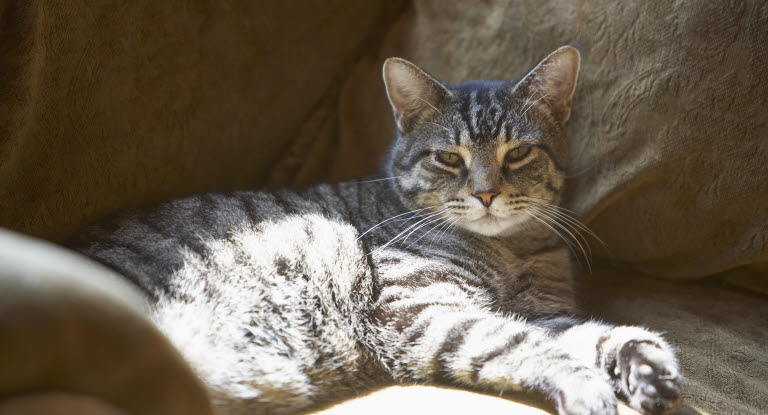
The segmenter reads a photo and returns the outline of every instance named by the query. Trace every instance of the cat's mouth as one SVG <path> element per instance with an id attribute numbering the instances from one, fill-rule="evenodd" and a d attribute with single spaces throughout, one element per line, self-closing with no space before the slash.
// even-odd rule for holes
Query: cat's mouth
<path id="1" fill-rule="evenodd" d="M 516 214 L 501 216 L 498 212 L 494 212 L 487 208 L 479 217 L 464 221 L 460 226 L 468 230 L 482 235 L 491 236 L 497 236 L 507 234 L 528 218 L 524 215 L 520 215 Z"/>
<path id="2" fill-rule="evenodd" d="M 489 210 L 486 210 L 480 217 L 471 221 L 472 222 L 487 224 L 497 223 L 504 219 L 504 218 L 501 217 L 496 215 Z"/>

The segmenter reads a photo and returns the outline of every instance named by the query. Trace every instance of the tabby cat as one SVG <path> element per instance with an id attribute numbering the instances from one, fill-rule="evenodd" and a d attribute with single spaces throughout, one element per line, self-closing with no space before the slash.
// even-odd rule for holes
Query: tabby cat
<path id="1" fill-rule="evenodd" d="M 568 157 L 564 131 L 580 67 L 580 53 L 570 45 L 556 50 L 518 82 L 471 81 L 453 85 L 439 82 L 406 60 L 391 57 L 382 67 L 385 85 L 398 129 L 382 179 L 316 186 L 300 191 L 248 191 L 202 194 L 123 214 L 81 232 L 72 246 L 117 270 L 141 287 L 152 300 L 151 318 L 174 343 L 203 378 L 219 411 L 228 414 L 286 414 L 394 383 L 440 384 L 485 391 L 536 390 L 553 399 L 560 414 L 617 414 L 617 395 L 642 413 L 661 414 L 675 409 L 680 403 L 680 373 L 671 347 L 657 334 L 639 327 L 615 326 L 579 317 L 575 304 L 571 248 L 578 247 L 574 234 L 579 224 L 560 206 Z"/>

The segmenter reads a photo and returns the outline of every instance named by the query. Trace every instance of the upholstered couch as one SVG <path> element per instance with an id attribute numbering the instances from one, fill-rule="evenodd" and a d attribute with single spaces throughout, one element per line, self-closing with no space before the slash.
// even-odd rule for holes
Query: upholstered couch
<path id="1" fill-rule="evenodd" d="M 58 245 L 82 225 L 124 208 L 203 191 L 270 186 L 300 186 L 324 180 L 342 180 L 374 172 L 394 131 L 379 77 L 383 58 L 403 55 L 443 80 L 515 78 L 556 47 L 570 43 L 580 46 L 584 61 L 569 128 L 572 155 L 567 202 L 609 247 L 595 244 L 596 270 L 582 274 L 584 306 L 609 322 L 642 324 L 665 333 L 679 351 L 684 376 L 685 414 L 768 414 L 768 68 L 768 2 L 566 1 L 562 0 L 416 1 L 190 2 L 184 0 L 117 2 L 68 2 L 0 0 L 0 228 L 0 307 L 0 413 L 209 414 L 212 410 L 203 385 L 167 341 L 142 315 L 147 305 L 142 296 L 116 274 Z M 467 413 L 538 413 L 552 410 L 535 395 L 495 397 L 437 388 L 396 386 L 326 410 L 332 413 Z"/>

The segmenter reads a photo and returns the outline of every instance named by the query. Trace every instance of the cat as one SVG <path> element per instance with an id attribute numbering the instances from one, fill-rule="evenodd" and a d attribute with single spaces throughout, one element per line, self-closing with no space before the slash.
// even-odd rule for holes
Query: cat
<path id="1" fill-rule="evenodd" d="M 515 81 L 472 81 L 456 84 L 441 83 L 405 59 L 389 58 L 383 66 L 384 85 L 395 117 L 396 135 L 381 179 L 320 185 L 303 190 L 253 191 L 202 194 L 120 214 L 83 230 L 72 242 L 73 248 L 119 271 L 145 291 L 152 304 L 151 319 L 170 338 L 207 384 L 218 412 L 229 414 L 288 414 L 395 383 L 439 384 L 484 391 L 533 390 L 550 397 L 560 414 L 617 414 L 617 396 L 642 413 L 659 414 L 675 411 L 681 400 L 679 367 L 672 348 L 660 335 L 640 327 L 616 326 L 581 317 L 574 293 L 574 242 L 557 236 L 575 233 L 579 225 L 560 205 L 568 159 L 565 130 L 580 67 L 580 52 L 566 45 L 552 53 L 524 77 Z"/>

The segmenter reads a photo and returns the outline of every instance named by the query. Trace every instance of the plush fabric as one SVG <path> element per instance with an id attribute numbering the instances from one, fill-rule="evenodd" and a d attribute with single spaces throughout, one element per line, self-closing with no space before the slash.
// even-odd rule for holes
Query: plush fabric
<path id="1" fill-rule="evenodd" d="M 374 1 L 316 0 L 297 2 L 248 1 L 192 2 L 183 0 L 97 1 L 74 0 L 65 2 L 0 0 L 0 225 L 59 242 L 86 224 L 123 208 L 202 191 L 262 186 L 273 165 L 293 140 L 307 114 L 344 75 L 355 60 L 377 44 L 389 22 L 402 7 L 403 1 Z"/>
<path id="2" fill-rule="evenodd" d="M 372 155 L 379 155 L 392 135 L 391 119 L 380 85 L 380 62 L 390 55 L 406 57 L 437 77 L 451 82 L 469 79 L 514 79 L 525 73 L 551 51 L 564 44 L 577 44 L 583 55 L 581 75 L 575 95 L 570 126 L 572 159 L 569 204 L 607 244 L 610 250 L 599 254 L 614 261 L 625 261 L 654 276 L 686 279 L 710 275 L 746 264 L 768 263 L 768 76 L 768 3 L 761 1 L 727 2 L 612 1 L 575 2 L 566 0 L 484 1 L 444 2 L 437 0 L 419 0 L 391 29 L 379 54 L 359 63 L 342 90 L 339 156 L 334 164 L 334 179 L 370 171 Z"/>
<path id="3" fill-rule="evenodd" d="M 211 409 L 204 387 L 171 344 L 143 314 L 147 304 L 138 289 L 120 276 L 87 258 L 45 242 L 0 229 L 0 415 L 35 409 L 21 401 L 3 401 L 21 395 L 53 391 L 67 392 L 72 399 L 39 396 L 38 403 L 44 406 L 55 401 L 61 410 L 65 405 L 75 409 L 96 408 L 93 402 L 74 399 L 77 394 L 91 396 L 128 413 L 152 415 L 211 415 Z"/>
<path id="4" fill-rule="evenodd" d="M 602 256 L 628 262 L 652 275 L 683 279 L 705 276 L 747 264 L 768 264 L 768 196 L 764 184 L 768 171 L 767 111 L 768 5 L 764 2 L 572 2 L 564 0 L 456 2 L 418 0 L 390 25 L 402 8 L 402 2 L 365 3 L 336 0 L 301 3 L 233 2 L 201 6 L 179 1 L 115 3 L 1 2 L 0 161 L 0 225 L 59 241 L 82 225 L 122 208 L 205 190 L 308 183 L 349 178 L 375 171 L 392 135 L 392 121 L 381 85 L 380 66 L 384 56 L 406 56 L 443 80 L 454 81 L 470 78 L 512 79 L 524 73 L 554 48 L 567 43 L 577 43 L 583 52 L 583 67 L 570 124 L 573 161 L 569 203 L 610 247 Z"/>
<path id="5" fill-rule="evenodd" d="M 0 415 L 37 415 L 41 414 L 50 415 L 129 415 L 128 413 L 100 399 L 96 398 L 92 395 L 82 395 L 63 393 L 42 393 L 15 397 L 4 401 L 0 401 Z"/>

